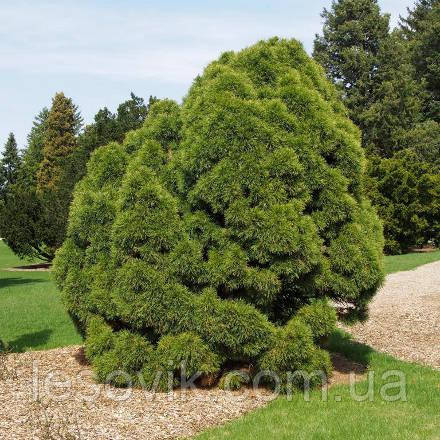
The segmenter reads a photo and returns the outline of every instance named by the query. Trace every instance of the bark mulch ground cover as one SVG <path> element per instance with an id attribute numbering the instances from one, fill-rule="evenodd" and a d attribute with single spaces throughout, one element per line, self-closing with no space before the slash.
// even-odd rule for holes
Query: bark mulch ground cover
<path id="1" fill-rule="evenodd" d="M 3 356 L 0 381 L 0 439 L 73 439 L 125 439 L 136 440 L 173 439 L 192 435 L 210 426 L 220 424 L 264 405 L 274 397 L 268 390 L 228 392 L 216 389 L 179 390 L 171 394 L 147 392 L 141 389 L 120 389 L 96 384 L 89 366 L 84 363 L 79 346 Z"/>
<path id="2" fill-rule="evenodd" d="M 87 364 L 80 345 L 58 349 L 7 355 L 0 358 L 0 439 L 78 440 L 91 439 L 115 440 L 119 439 L 144 440 L 185 438 L 200 432 L 207 428 L 221 424 L 265 405 L 277 396 L 263 388 L 231 392 L 222 391 L 217 388 L 188 390 L 178 390 L 171 394 L 149 392 L 139 389 L 120 389 L 95 383 L 91 369 Z M 350 361 L 338 354 L 333 354 L 332 358 L 335 368 L 334 376 L 328 381 L 330 386 L 348 382 L 351 370 L 355 372 L 357 381 L 363 377 L 365 370 L 363 366 Z"/>

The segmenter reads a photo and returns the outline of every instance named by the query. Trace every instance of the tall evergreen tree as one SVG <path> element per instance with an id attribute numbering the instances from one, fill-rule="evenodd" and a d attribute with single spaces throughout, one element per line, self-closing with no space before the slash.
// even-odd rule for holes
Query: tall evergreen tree
<path id="1" fill-rule="evenodd" d="M 0 193 L 1 197 L 4 197 L 9 187 L 15 183 L 17 179 L 18 171 L 21 162 L 17 146 L 17 143 L 14 134 L 11 132 L 8 137 L 7 141 L 5 145 L 2 159 L 0 163 Z"/>
<path id="2" fill-rule="evenodd" d="M 440 0 L 417 0 L 413 8 L 407 8 L 407 17 L 400 16 L 400 25 L 402 29 L 405 33 L 409 39 L 413 39 L 417 33 L 423 30 L 423 23 L 431 12 L 434 7 L 440 3 Z"/>
<path id="3" fill-rule="evenodd" d="M 395 152 L 403 149 L 406 144 L 405 140 L 409 133 L 422 119 L 423 95 L 424 97 L 422 82 L 415 80 L 415 70 L 411 62 L 408 46 L 400 31 L 396 30 L 383 40 L 379 49 L 377 60 L 376 84 L 371 94 L 372 101 L 368 107 L 358 109 L 363 133 L 364 147 L 371 153 L 377 154 L 383 157 L 392 157 Z"/>
<path id="4" fill-rule="evenodd" d="M 54 97 L 50 111 L 45 108 L 36 116 L 31 131 L 28 136 L 28 146 L 23 156 L 23 160 L 17 174 L 17 179 L 11 187 L 7 198 L 0 207 L 0 234 L 11 249 L 20 257 L 39 258 L 51 262 L 57 248 L 61 245 L 64 239 L 72 191 L 79 177 L 76 172 L 78 148 L 76 138 L 81 126 L 82 118 L 73 102 L 60 93 Z"/>
<path id="5" fill-rule="evenodd" d="M 322 64 L 331 80 L 342 88 L 344 100 L 350 111 L 351 118 L 362 129 L 363 145 L 369 152 L 384 157 L 391 157 L 395 152 L 404 149 L 404 140 L 409 130 L 413 129 L 422 120 L 421 113 L 423 105 L 423 88 L 421 82 L 416 79 L 416 71 L 412 63 L 407 41 L 402 31 L 389 32 L 389 16 L 381 12 L 376 0 L 340 0 L 333 3 L 331 12 L 324 10 L 323 16 L 325 20 L 323 35 L 316 38 L 314 55 L 316 60 Z"/>
<path id="6" fill-rule="evenodd" d="M 85 172 L 85 166 L 91 153 L 97 148 L 112 142 L 122 142 L 127 132 L 133 130 L 140 128 L 144 122 L 151 105 L 159 99 L 150 96 L 148 104 L 145 104 L 144 99 L 131 93 L 130 99 L 120 104 L 117 109 L 116 113 L 112 113 L 107 107 L 100 109 L 94 117 L 94 122 L 86 126 L 78 141 L 80 145 L 80 155 L 78 162 L 77 170 L 82 176 Z"/>
<path id="7" fill-rule="evenodd" d="M 433 120 L 428 120 L 417 124 L 413 129 L 412 129 L 407 132 L 402 142 L 404 148 L 412 150 L 416 155 L 417 160 L 428 165 L 430 173 L 440 175 L 440 123 Z"/>
<path id="8" fill-rule="evenodd" d="M 440 0 L 419 0 L 413 9 L 408 9 L 408 18 L 401 18 L 401 26 L 410 44 L 412 59 L 416 69 L 417 78 L 425 80 L 427 95 L 425 103 L 425 119 L 432 119 L 440 123 Z"/>
<path id="9" fill-rule="evenodd" d="M 73 189 L 79 177 L 76 171 L 78 154 L 78 147 L 76 135 L 78 131 L 78 122 L 80 118 L 76 107 L 70 98 L 65 97 L 64 93 L 57 93 L 53 99 L 52 105 L 44 125 L 44 136 L 43 159 L 37 172 L 36 183 L 37 195 L 42 207 L 42 223 L 45 227 L 40 232 L 43 241 L 50 254 L 54 255 L 55 251 L 63 242 L 65 235 L 68 215 Z"/>
<path id="10" fill-rule="evenodd" d="M 126 133 L 131 130 L 133 130 L 141 127 L 147 116 L 149 106 L 155 99 L 150 96 L 150 100 L 149 105 L 146 105 L 143 98 L 137 96 L 131 92 L 130 99 L 126 101 L 118 106 L 116 118 L 119 134 L 118 142 L 122 142 Z"/>
<path id="11" fill-rule="evenodd" d="M 46 228 L 41 201 L 36 195 L 36 175 L 43 158 L 43 152 L 45 132 L 45 124 L 49 112 L 46 107 L 36 116 L 31 130 L 27 138 L 28 143 L 18 172 L 17 181 L 11 186 L 7 197 L 0 207 L 0 234 L 11 249 L 19 256 L 23 258 L 38 258 L 49 261 L 53 258 L 53 253 L 46 247 L 44 235 Z"/>
<path id="12" fill-rule="evenodd" d="M 36 186 L 36 176 L 44 157 L 43 152 L 45 137 L 45 125 L 48 117 L 49 111 L 45 106 L 35 118 L 30 132 L 27 137 L 27 147 L 23 155 L 23 162 L 20 171 L 20 176 L 19 178 L 21 182 L 34 187 Z"/>
<path id="13" fill-rule="evenodd" d="M 40 192 L 55 191 L 63 187 L 71 187 L 71 162 L 74 152 L 77 147 L 77 143 L 75 135 L 77 129 L 75 115 L 76 111 L 71 99 L 66 97 L 63 93 L 57 93 L 53 99 L 52 106 L 45 123 L 45 130 L 43 154 L 43 159 L 37 174 L 37 188 Z"/>
<path id="14" fill-rule="evenodd" d="M 339 0 L 333 2 L 331 11 L 324 10 L 323 16 L 325 20 L 323 35 L 316 38 L 314 57 L 323 66 L 329 78 L 340 87 L 345 102 L 352 118 L 362 130 L 362 142 L 369 160 L 370 194 L 383 222 L 388 252 L 402 252 L 412 245 L 425 243 L 430 239 L 438 240 L 437 226 L 440 222 L 435 198 L 438 193 L 438 179 L 435 174 L 439 164 L 433 159 L 438 155 L 440 139 L 438 123 L 429 119 L 431 114 L 435 112 L 436 99 L 435 95 L 438 67 L 438 52 L 435 42 L 439 35 L 433 15 L 439 1 L 421 0 L 400 30 L 389 33 L 388 16 L 381 13 L 376 0 Z M 410 171 L 404 173 L 405 163 L 409 160 L 417 162 Z M 410 187 L 415 182 L 423 182 L 415 189 Z"/>
<path id="15" fill-rule="evenodd" d="M 330 10 L 324 9 L 322 16 L 324 20 L 323 36 L 316 35 L 313 56 L 324 68 L 328 76 L 341 90 L 352 119 L 360 128 L 364 128 L 362 113 L 374 100 L 374 91 L 377 85 L 378 58 L 382 41 L 387 38 L 389 31 L 389 15 L 381 13 L 377 0 L 340 0 L 333 2 Z"/>
<path id="16" fill-rule="evenodd" d="M 86 126 L 84 132 L 79 140 L 83 145 L 89 154 L 99 146 L 104 145 L 112 141 L 115 141 L 119 136 L 118 125 L 116 119 L 116 115 L 111 112 L 106 106 L 98 111 L 94 118 L 94 123 Z"/>

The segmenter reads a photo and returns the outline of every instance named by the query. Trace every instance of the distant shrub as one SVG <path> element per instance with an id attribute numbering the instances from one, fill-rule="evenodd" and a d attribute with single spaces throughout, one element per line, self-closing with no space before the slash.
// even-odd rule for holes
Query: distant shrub
<path id="1" fill-rule="evenodd" d="M 364 195 L 364 159 L 356 127 L 350 122 L 336 92 L 298 42 L 272 39 L 236 53 L 225 53 L 196 79 L 182 106 L 166 100 L 153 104 L 143 127 L 127 135 L 123 145 L 110 144 L 93 152 L 86 176 L 77 186 L 71 210 L 67 239 L 55 258 L 54 273 L 68 309 L 86 339 L 86 350 L 101 380 L 111 368 L 120 367 L 117 339 L 121 337 L 140 351 L 133 359 L 143 359 L 142 366 L 134 360 L 125 365 L 131 374 L 140 367 L 143 383 L 163 389 L 180 381 L 178 363 L 186 360 L 189 370 L 213 374 L 226 364 L 245 363 L 271 368 L 285 377 L 288 368 L 329 369 L 328 356 L 317 348 L 313 337 L 330 333 L 335 317 L 323 304 L 308 306 L 312 300 L 328 298 L 350 304 L 353 311 L 363 310 L 382 281 L 382 228 Z M 304 305 L 303 320 L 294 317 Z"/>

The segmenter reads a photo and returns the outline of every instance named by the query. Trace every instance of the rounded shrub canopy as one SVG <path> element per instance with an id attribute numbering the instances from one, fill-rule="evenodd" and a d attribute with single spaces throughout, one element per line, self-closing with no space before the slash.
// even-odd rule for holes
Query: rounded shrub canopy
<path id="1" fill-rule="evenodd" d="M 316 345 L 331 332 L 337 318 L 327 299 L 344 304 L 353 314 L 363 312 L 382 281 L 382 228 L 363 191 L 364 161 L 358 129 L 350 122 L 334 88 L 325 78 L 324 73 L 296 41 L 271 39 L 236 53 L 226 52 L 197 78 L 181 106 L 167 99 L 154 104 L 143 127 L 128 134 L 122 146 L 114 143 L 96 150 L 89 163 L 87 176 L 78 184 L 71 210 L 67 239 L 55 258 L 55 274 L 68 310 L 86 337 L 86 351 L 102 380 L 110 370 L 124 369 L 137 380 L 152 385 L 156 372 L 173 371 L 176 384 L 182 373 L 181 362 L 187 363 L 186 375 L 197 371 L 214 377 L 226 364 L 247 362 L 283 376 L 287 371 L 330 369 L 328 355 Z M 158 386 L 167 387 L 166 373 Z"/>

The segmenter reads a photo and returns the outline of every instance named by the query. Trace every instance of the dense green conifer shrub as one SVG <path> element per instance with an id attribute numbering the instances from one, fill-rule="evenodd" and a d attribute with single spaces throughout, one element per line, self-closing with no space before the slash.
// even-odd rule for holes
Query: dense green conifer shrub
<path id="1" fill-rule="evenodd" d="M 97 150 L 89 161 L 87 174 L 76 188 L 66 240 L 55 260 L 55 275 L 69 312 L 86 336 L 86 352 L 102 381 L 114 369 L 123 369 L 138 382 L 163 389 L 181 379 L 181 361 L 185 361 L 187 375 L 197 371 L 214 376 L 226 365 L 247 363 L 277 372 L 284 381 L 289 370 L 331 370 L 328 356 L 315 342 L 332 331 L 336 316 L 327 304 L 327 298 L 348 304 L 354 312 L 363 310 L 382 281 L 382 231 L 379 221 L 364 196 L 364 160 L 357 128 L 350 122 L 333 86 L 327 81 L 321 68 L 307 56 L 299 42 L 273 39 L 236 53 L 228 52 L 210 65 L 195 81 L 182 106 L 166 100 L 153 104 L 143 127 L 127 135 L 123 145 L 110 144 Z M 124 386 L 123 377 L 113 381 Z"/>

